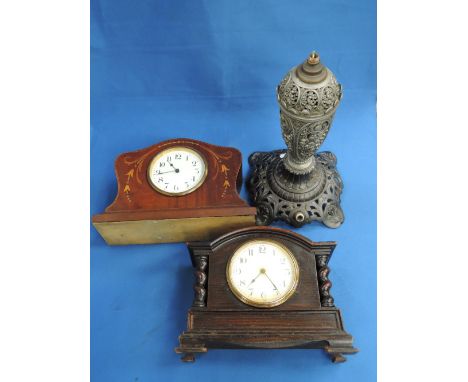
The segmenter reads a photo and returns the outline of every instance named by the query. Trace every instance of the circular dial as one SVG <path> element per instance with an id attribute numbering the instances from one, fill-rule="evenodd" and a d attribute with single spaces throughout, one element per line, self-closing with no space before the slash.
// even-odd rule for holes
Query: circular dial
<path id="1" fill-rule="evenodd" d="M 184 147 L 173 147 L 163 151 L 156 155 L 151 162 L 148 168 L 148 179 L 153 188 L 164 194 L 173 196 L 190 194 L 203 184 L 207 174 L 207 165 L 205 159 L 197 151 Z"/>
<path id="2" fill-rule="evenodd" d="M 246 243 L 235 251 L 228 263 L 227 270 L 227 278 L 228 284 L 232 292 L 242 301 L 247 304 L 258 307 L 272 307 L 280 305 L 290 298 L 296 289 L 299 277 L 299 270 L 296 259 L 290 251 L 280 244 L 274 241 L 266 240 L 253 240 Z"/>

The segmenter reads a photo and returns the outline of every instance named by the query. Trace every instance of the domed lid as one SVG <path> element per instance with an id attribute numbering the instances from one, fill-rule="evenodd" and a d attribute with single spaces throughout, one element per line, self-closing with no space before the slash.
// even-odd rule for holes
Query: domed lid
<path id="1" fill-rule="evenodd" d="M 326 78 L 328 73 L 326 67 L 322 65 L 320 61 L 320 57 L 318 53 L 314 51 L 309 56 L 307 60 L 302 63 L 302 65 L 298 65 L 296 69 L 296 74 L 299 79 L 304 82 L 310 84 L 315 84 L 321 82 Z"/>

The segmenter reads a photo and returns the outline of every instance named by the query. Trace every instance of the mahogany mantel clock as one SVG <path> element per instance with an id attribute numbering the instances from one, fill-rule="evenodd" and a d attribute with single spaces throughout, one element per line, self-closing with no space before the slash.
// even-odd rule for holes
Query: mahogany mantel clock
<path id="1" fill-rule="evenodd" d="M 188 243 L 196 278 L 194 303 L 188 313 L 188 330 L 181 334 L 176 352 L 183 354 L 182 360 L 188 362 L 194 361 L 196 353 L 204 353 L 210 348 L 242 348 L 246 349 L 299 348 L 324 349 L 334 363 L 346 361 L 342 354 L 352 354 L 358 351 L 352 344 L 352 338 L 344 329 L 340 311 L 335 306 L 331 295 L 328 262 L 336 244 L 332 242 L 313 242 L 302 236 L 286 230 L 268 227 L 253 227 L 234 231 L 211 242 Z"/>
<path id="2" fill-rule="evenodd" d="M 190 139 L 181 138 L 162 142 L 141 150 L 122 154 L 116 159 L 115 168 L 118 185 L 117 195 L 113 203 L 107 207 L 105 213 L 93 216 L 93 224 L 108 244 L 139 244 L 201 240 L 208 240 L 235 229 L 254 224 L 256 210 L 240 198 L 238 192 L 242 184 L 241 153 L 233 148 L 216 146 Z"/>

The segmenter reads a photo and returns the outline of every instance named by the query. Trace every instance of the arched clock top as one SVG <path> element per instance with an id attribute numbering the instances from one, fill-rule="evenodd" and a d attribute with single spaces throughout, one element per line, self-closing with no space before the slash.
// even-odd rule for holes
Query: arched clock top
<path id="1" fill-rule="evenodd" d="M 326 256 L 328 261 L 332 254 L 336 246 L 336 242 L 329 241 L 325 242 L 315 242 L 301 235 L 291 231 L 280 228 L 261 226 L 254 226 L 252 227 L 244 228 L 225 234 L 210 242 L 201 242 L 187 243 L 188 246 L 191 253 L 201 250 L 215 250 L 220 247 L 235 240 L 250 239 L 258 237 L 270 237 L 279 240 L 284 240 L 293 242 L 313 254 Z"/>

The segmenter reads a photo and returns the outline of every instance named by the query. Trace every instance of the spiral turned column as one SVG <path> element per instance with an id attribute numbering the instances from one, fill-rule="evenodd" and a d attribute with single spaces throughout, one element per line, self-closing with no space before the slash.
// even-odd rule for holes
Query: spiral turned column
<path id="1" fill-rule="evenodd" d="M 328 278 L 329 272 L 330 274 L 330 269 L 327 264 L 328 260 L 327 256 L 322 255 L 316 257 L 317 261 L 317 272 L 319 283 L 319 290 L 321 302 L 322 307 L 334 307 L 334 300 L 330 293 L 330 290 L 332 286 L 331 282 Z"/>
<path id="2" fill-rule="evenodd" d="M 207 293 L 206 288 L 207 274 L 208 256 L 205 255 L 195 256 L 195 269 L 194 273 L 195 277 L 195 283 L 193 287 L 195 293 L 194 296 L 193 307 L 206 307 L 206 297 Z"/>

